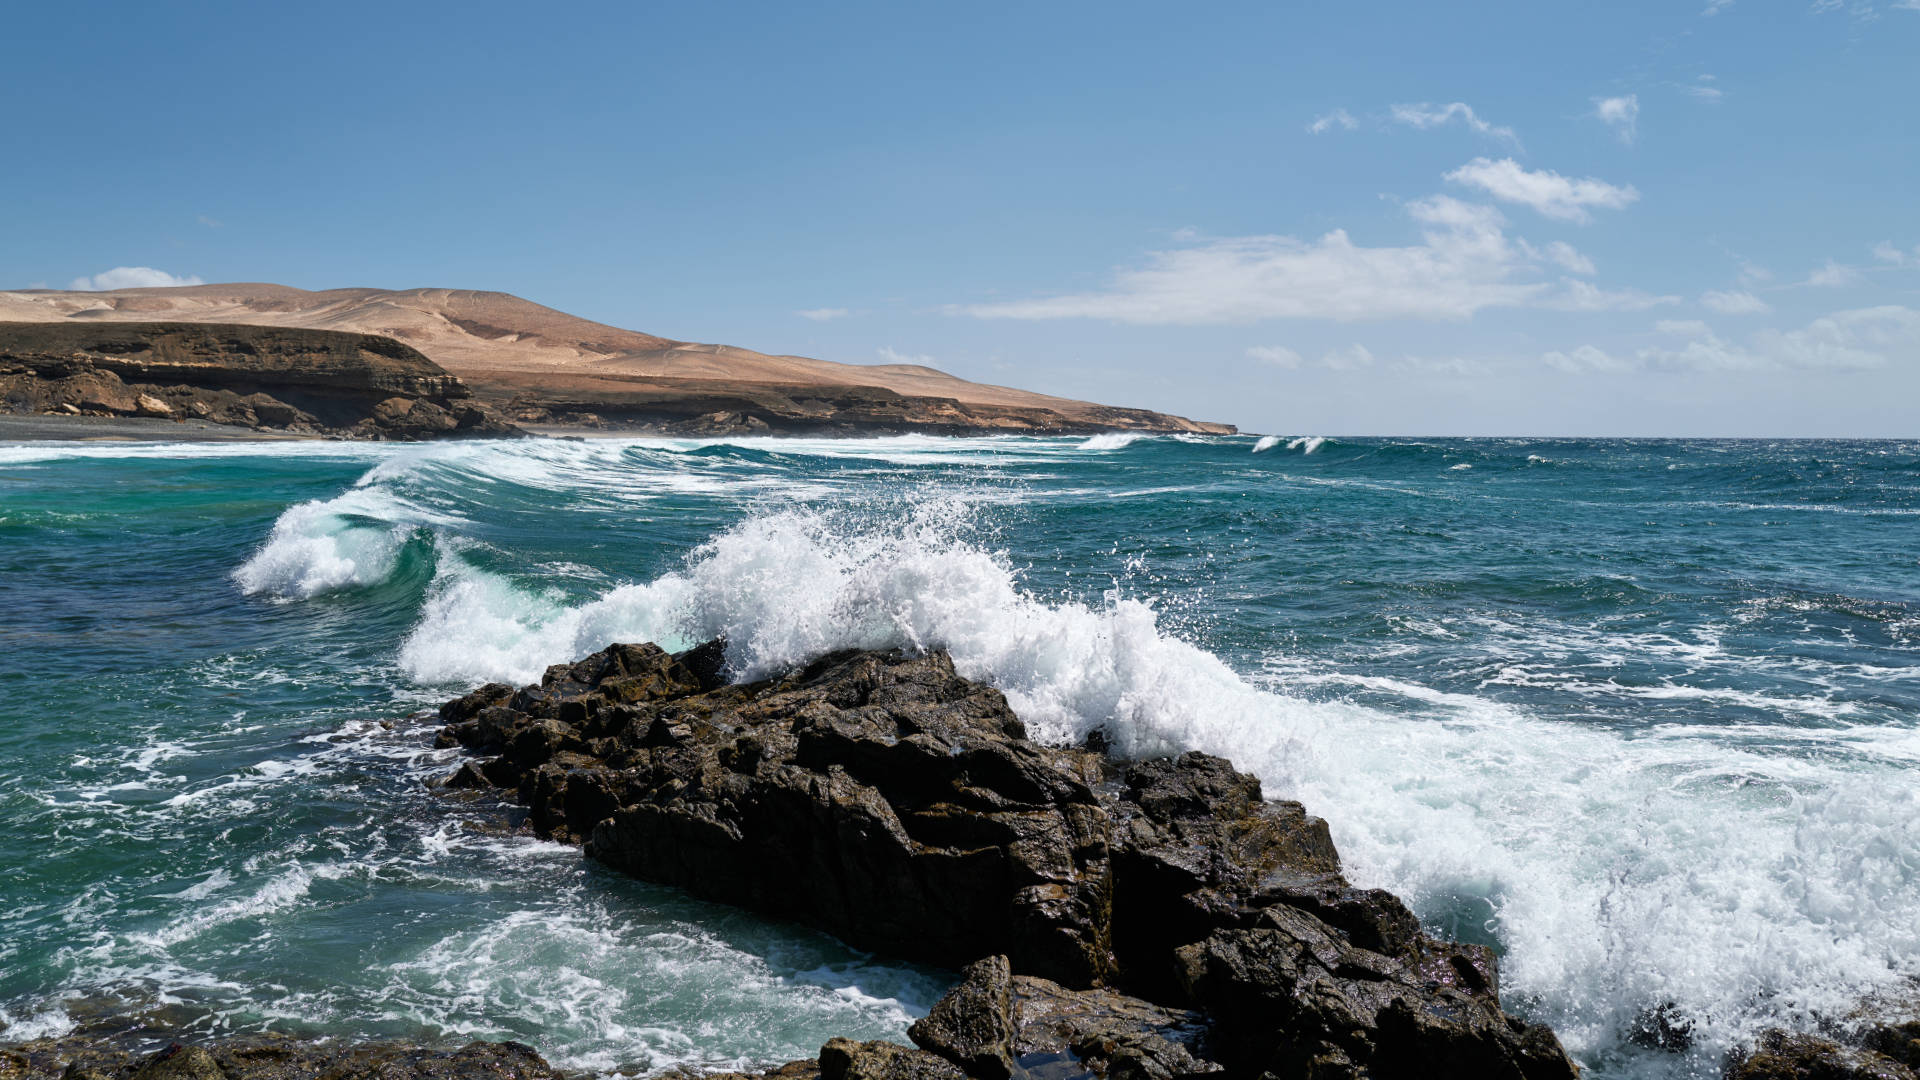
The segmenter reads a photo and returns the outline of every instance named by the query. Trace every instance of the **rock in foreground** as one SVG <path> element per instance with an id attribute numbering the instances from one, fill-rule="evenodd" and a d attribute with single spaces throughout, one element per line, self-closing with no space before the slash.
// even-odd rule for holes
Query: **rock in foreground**
<path id="1" fill-rule="evenodd" d="M 819 927 L 861 948 L 956 968 L 972 964 L 962 985 L 914 1033 L 924 1049 L 831 1043 L 819 1061 L 823 1076 L 972 1076 L 1003 1080 L 1031 1054 L 1066 1054 L 1048 1075 L 1175 1076 L 1224 1070 L 1244 1076 L 1568 1078 L 1576 1074 L 1551 1031 L 1504 1014 L 1491 952 L 1432 939 L 1392 894 L 1350 886 L 1324 824 L 1296 803 L 1263 800 L 1257 780 L 1206 754 L 1137 763 L 1113 762 L 1094 750 L 1035 744 L 998 690 L 959 677 L 944 653 L 840 652 L 775 681 L 725 686 L 718 641 L 675 656 L 650 645 L 620 645 L 548 671 L 539 686 L 488 685 L 444 706 L 442 741 L 481 753 L 447 781 L 451 787 L 511 789 L 543 835 L 584 842 L 587 855 L 643 878 Z"/>
<path id="2" fill-rule="evenodd" d="M 201 1045 L 172 1044 L 155 1052 L 136 1052 L 112 1041 L 84 1038 L 46 1039 L 0 1047 L 0 1080 L 561 1080 L 561 1075 L 529 1047 L 514 1042 L 474 1042 L 457 1049 L 439 1049 L 401 1041 L 355 1044 L 322 1042 L 271 1035 L 233 1037 Z"/>

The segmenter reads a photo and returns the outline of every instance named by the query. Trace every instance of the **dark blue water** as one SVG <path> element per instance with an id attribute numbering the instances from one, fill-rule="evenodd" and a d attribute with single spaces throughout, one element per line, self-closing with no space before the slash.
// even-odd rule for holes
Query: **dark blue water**
<path id="1" fill-rule="evenodd" d="M 967 673 L 996 682 L 1039 733 L 1069 739 L 1101 726 L 1130 754 L 1195 747 L 1226 754 L 1327 818 L 1356 879 L 1400 890 L 1437 931 L 1501 948 L 1507 1004 L 1550 1023 L 1599 1076 L 1712 1075 L 1725 1048 L 1769 1024 L 1809 1027 L 1920 971 L 1920 444 L 1441 440 L 1195 440 L 1104 436 L 1093 440 L 613 441 L 362 447 L 321 444 L 0 448 L 0 858 L 0 1038 L 63 1028 L 100 1009 L 149 1012 L 205 1029 L 270 1027 L 358 1034 L 514 1035 L 568 1064 L 601 1069 L 744 1063 L 810 1055 L 830 1034 L 894 1037 L 942 991 L 945 975 L 854 954 L 830 940 L 592 870 L 572 851 L 490 832 L 487 815 L 427 794 L 421 781 L 451 768 L 420 722 L 390 723 L 475 681 L 532 679 L 546 665 L 622 639 L 684 645 L 725 632 L 738 675 L 759 675 L 842 645 L 948 647 Z M 1696 1023 L 1697 1049 L 1679 1057 L 1634 1048 L 1624 1034 L 1644 1010 L 1671 1002 Z"/>

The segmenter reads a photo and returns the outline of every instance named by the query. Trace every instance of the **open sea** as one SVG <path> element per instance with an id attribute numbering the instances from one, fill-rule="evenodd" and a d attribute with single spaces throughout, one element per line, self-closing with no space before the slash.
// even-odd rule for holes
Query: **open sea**
<path id="1" fill-rule="evenodd" d="M 1920 444 L 1884 442 L 1099 438 L 611 440 L 431 444 L 12 444 L 0 452 L 0 1042 L 62 1032 L 123 1013 L 205 1034 L 256 1029 L 433 1039 L 518 1038 L 572 1069 L 637 1072 L 747 1065 L 813 1055 L 830 1035 L 900 1038 L 953 976 L 856 952 L 822 935 L 623 878 L 582 862 L 576 850 L 500 832 L 492 814 L 424 786 L 454 766 L 413 713 L 484 680 L 520 681 L 615 640 L 687 646 L 725 633 L 738 677 L 763 676 L 840 646 L 948 648 L 964 673 L 999 685 L 1038 736 L 1066 740 L 1103 727 L 1123 753 L 1218 752 L 1328 820 L 1354 880 L 1403 894 L 1435 932 L 1499 948 L 1507 1007 L 1552 1025 L 1593 1077 L 1716 1076 L 1724 1051 L 1770 1025 L 1815 1030 L 1875 995 L 1911 993 L 1920 970 Z M 1693 1025 L 1693 1049 L 1677 1055 L 1633 1043 L 1635 1021 L 1664 1005 Z"/>

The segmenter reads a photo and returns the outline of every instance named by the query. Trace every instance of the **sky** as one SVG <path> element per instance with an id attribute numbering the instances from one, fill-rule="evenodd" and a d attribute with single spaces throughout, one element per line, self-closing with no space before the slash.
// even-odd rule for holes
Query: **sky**
<path id="1" fill-rule="evenodd" d="M 858 363 L 923 362 L 974 379 L 1295 434 L 1920 436 L 1920 0 L 1631 0 L 1622 3 L 446 4 L 19 6 L 7 16 L 7 150 L 0 158 L 0 289 L 266 281 L 313 289 L 355 286 L 490 288 L 645 333 Z"/>

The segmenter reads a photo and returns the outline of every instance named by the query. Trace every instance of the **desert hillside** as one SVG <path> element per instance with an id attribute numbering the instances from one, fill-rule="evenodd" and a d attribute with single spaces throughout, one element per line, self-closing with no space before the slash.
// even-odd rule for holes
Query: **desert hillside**
<path id="1" fill-rule="evenodd" d="M 413 347 L 503 407 L 517 407 L 532 420 L 545 410 L 559 419 L 586 414 L 642 417 L 628 406 L 656 409 L 668 398 L 680 403 L 672 412 L 680 416 L 720 390 L 795 400 L 804 412 L 812 401 L 834 402 L 849 389 L 876 388 L 906 400 L 897 410 L 909 414 L 934 402 L 959 403 L 980 428 L 994 430 L 1125 429 L 1227 433 L 1231 428 L 1143 410 L 1117 408 L 967 381 L 932 368 L 912 365 L 852 365 L 794 356 L 770 355 L 730 346 L 677 341 L 588 321 L 505 293 L 446 289 L 385 290 L 361 288 L 309 291 L 280 285 L 244 283 L 91 292 L 42 290 L 0 292 L 0 321 L 185 321 L 343 331 L 389 336 Z"/>

